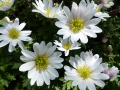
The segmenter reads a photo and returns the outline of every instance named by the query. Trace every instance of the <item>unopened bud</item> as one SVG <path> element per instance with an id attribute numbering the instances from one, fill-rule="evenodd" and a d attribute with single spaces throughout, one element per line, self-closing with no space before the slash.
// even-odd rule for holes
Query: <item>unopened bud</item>
<path id="1" fill-rule="evenodd" d="M 113 50 L 112 46 L 110 44 L 108 47 L 108 51 L 111 53 Z"/>
<path id="2" fill-rule="evenodd" d="M 102 39 L 102 42 L 105 43 L 108 41 L 107 36 L 108 35 L 104 35 Z"/>
<path id="3" fill-rule="evenodd" d="M 10 21 L 9 17 L 5 16 L 7 17 L 4 17 L 3 21 L 9 23 L 14 21 Z"/>

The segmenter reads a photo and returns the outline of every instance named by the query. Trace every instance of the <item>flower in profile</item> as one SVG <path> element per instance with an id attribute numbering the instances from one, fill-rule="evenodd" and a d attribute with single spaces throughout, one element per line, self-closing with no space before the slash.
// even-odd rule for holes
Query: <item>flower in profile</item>
<path id="1" fill-rule="evenodd" d="M 76 42 L 72 43 L 72 40 L 71 42 L 70 38 L 65 39 L 59 38 L 60 42 L 59 43 L 56 39 L 54 43 L 55 44 L 59 46 L 58 48 L 57 46 L 58 50 L 63 51 L 65 52 L 65 56 L 68 56 L 69 55 L 69 51 L 72 50 L 80 49 L 79 45 L 80 47 L 80 43 Z"/>
<path id="2" fill-rule="evenodd" d="M 12 52 L 17 44 L 18 44 L 21 49 L 24 49 L 24 45 L 22 41 L 30 41 L 33 39 L 27 35 L 30 35 L 31 33 L 31 31 L 27 30 L 28 31 L 23 31 L 21 30 L 25 27 L 26 23 L 21 23 L 19 26 L 19 19 L 17 18 L 13 21 L 15 22 L 10 22 L 5 24 L 3 27 L 0 27 L 0 34 L 1 32 L 0 39 L 1 43 L 0 41 L 0 47 L 2 47 L 8 44 L 8 42 L 9 44 L 10 42 L 8 51 L 11 52 Z"/>
<path id="3" fill-rule="evenodd" d="M 79 7 L 74 1 L 72 4 L 71 12 L 67 6 L 64 6 L 63 8 L 65 15 L 66 16 L 62 15 L 56 18 L 60 21 L 57 21 L 55 24 L 55 25 L 60 28 L 62 28 L 56 33 L 59 35 L 63 35 L 63 39 L 65 39 L 69 37 L 70 37 L 72 42 L 75 42 L 79 40 L 80 39 L 82 43 L 87 43 L 88 41 L 88 37 L 86 36 L 89 36 L 95 38 L 97 37 L 96 33 L 99 33 L 103 31 L 98 27 L 96 25 L 102 20 L 98 18 L 96 18 L 92 19 L 92 18 L 95 14 L 96 13 L 96 9 L 94 9 L 94 5 L 95 4 L 91 3 L 87 5 L 85 4 L 87 4 L 84 0 L 81 0 L 80 4 L 79 2 Z"/>
<path id="4" fill-rule="evenodd" d="M 108 64 L 104 63 L 103 64 L 104 69 L 103 73 L 106 74 L 111 78 L 120 77 L 120 75 L 118 75 L 119 71 L 117 67 L 114 66 L 110 68 L 109 69 Z"/>
<path id="5" fill-rule="evenodd" d="M 48 18 L 56 18 L 57 15 L 61 15 L 63 12 L 61 8 L 62 2 L 61 3 L 58 8 L 58 6 L 54 6 L 53 8 L 53 1 L 51 0 L 43 0 L 43 2 L 40 0 L 36 1 L 38 0 L 35 0 L 36 4 L 34 2 L 33 5 L 34 5 L 36 9 L 33 9 L 32 12 L 36 12 L 40 13 L 44 16 Z"/>
<path id="6" fill-rule="evenodd" d="M 100 4 L 103 4 L 104 7 L 109 8 L 114 5 L 113 0 L 100 0 Z"/>
<path id="7" fill-rule="evenodd" d="M 102 87 L 106 84 L 101 80 L 105 80 L 109 79 L 109 76 L 101 72 L 104 70 L 104 69 L 101 62 L 102 62 L 102 58 L 101 57 L 100 59 L 98 54 L 95 54 L 94 57 L 91 51 L 88 52 L 81 52 L 80 57 L 77 55 L 76 54 L 74 59 L 74 57 L 70 57 L 70 61 L 69 59 L 70 64 L 74 67 L 72 68 L 68 66 L 66 66 L 64 67 L 66 76 L 65 77 L 66 80 L 72 80 L 73 82 L 72 81 L 72 86 L 77 86 L 78 84 L 79 89 L 82 90 L 86 90 L 87 86 L 89 90 L 96 90 L 94 83 L 95 84 L 101 87 Z"/>
<path id="8" fill-rule="evenodd" d="M 14 0 L 0 0 L 0 11 L 5 11 L 9 9 L 10 9 L 14 2 Z"/>
<path id="9" fill-rule="evenodd" d="M 28 78 L 32 79 L 31 80 L 30 84 L 33 85 L 36 81 L 37 86 L 41 86 L 45 83 L 44 82 L 48 85 L 50 84 L 50 80 L 54 80 L 57 77 L 59 77 L 59 75 L 56 69 L 59 69 L 63 67 L 64 66 L 60 63 L 64 60 L 61 58 L 60 59 L 61 53 L 59 52 L 54 52 L 56 48 L 56 45 L 52 46 L 52 44 L 50 41 L 46 46 L 44 41 L 43 40 L 40 44 L 38 43 L 34 43 L 33 46 L 34 52 L 26 50 L 23 50 L 22 53 L 24 55 L 19 58 L 24 62 L 26 63 L 22 65 L 21 65 L 19 69 L 20 71 L 25 72 L 23 71 L 28 71 Z"/>

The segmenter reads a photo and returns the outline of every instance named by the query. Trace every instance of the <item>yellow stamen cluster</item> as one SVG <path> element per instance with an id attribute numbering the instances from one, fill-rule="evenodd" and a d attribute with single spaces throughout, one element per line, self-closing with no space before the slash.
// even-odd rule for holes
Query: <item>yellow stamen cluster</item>
<path id="1" fill-rule="evenodd" d="M 96 6 L 96 11 L 99 12 L 101 12 L 101 10 L 97 7 Z"/>
<path id="2" fill-rule="evenodd" d="M 20 37 L 20 32 L 14 28 L 10 29 L 8 32 L 8 36 L 12 39 L 18 39 L 19 35 Z"/>
<path id="3" fill-rule="evenodd" d="M 37 69 L 42 70 L 43 70 L 47 69 L 49 62 L 48 58 L 45 56 L 38 56 L 35 61 L 36 63 L 36 65 Z"/>
<path id="4" fill-rule="evenodd" d="M 1 0 L 0 3 L 0 7 L 3 7 L 5 4 L 11 6 L 13 4 L 9 1 L 11 0 Z"/>
<path id="5" fill-rule="evenodd" d="M 78 67 L 77 69 L 79 76 L 83 78 L 84 79 L 85 79 L 89 78 L 91 73 L 90 69 L 86 66 L 81 66 L 83 67 Z"/>
<path id="6" fill-rule="evenodd" d="M 70 25 L 71 29 L 73 33 L 78 33 L 82 28 L 83 30 L 84 24 L 84 23 L 82 19 L 80 18 L 76 18 L 78 19 L 71 20 Z"/>
<path id="7" fill-rule="evenodd" d="M 49 16 L 51 9 L 47 9 L 46 11 L 45 9 L 45 13 Z"/>
<path id="8" fill-rule="evenodd" d="M 63 45 L 63 49 L 64 48 L 67 50 L 69 50 L 71 47 L 72 46 L 68 43 L 67 43 Z"/>

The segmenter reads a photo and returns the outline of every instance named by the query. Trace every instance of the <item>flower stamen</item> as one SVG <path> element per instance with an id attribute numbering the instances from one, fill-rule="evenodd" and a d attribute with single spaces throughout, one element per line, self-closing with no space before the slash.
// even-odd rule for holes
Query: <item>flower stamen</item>
<path id="1" fill-rule="evenodd" d="M 64 48 L 67 50 L 69 50 L 71 47 L 72 46 L 68 43 L 67 43 L 63 45 L 63 49 Z"/>
<path id="2" fill-rule="evenodd" d="M 6 3 L 6 5 L 11 6 L 13 4 L 9 1 L 11 0 L 2 0 L 0 3 L 0 7 L 3 7 Z"/>
<path id="3" fill-rule="evenodd" d="M 18 39 L 19 35 L 20 37 L 20 32 L 14 28 L 10 29 L 8 32 L 8 36 L 13 39 Z"/>

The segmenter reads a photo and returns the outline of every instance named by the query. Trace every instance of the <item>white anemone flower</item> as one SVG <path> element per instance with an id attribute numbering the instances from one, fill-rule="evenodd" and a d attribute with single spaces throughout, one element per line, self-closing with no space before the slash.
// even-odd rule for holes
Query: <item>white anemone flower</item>
<path id="1" fill-rule="evenodd" d="M 74 56 L 76 57 L 70 57 L 69 63 L 74 67 L 72 68 L 68 66 L 66 66 L 64 67 L 66 76 L 65 77 L 66 80 L 72 80 L 73 82 L 72 81 L 72 86 L 77 86 L 78 84 L 79 89 L 82 90 L 86 90 L 87 87 L 88 89 L 89 90 L 96 90 L 95 85 L 96 84 L 97 86 L 104 87 L 105 83 L 101 80 L 105 80 L 109 79 L 109 76 L 101 72 L 104 70 L 104 69 L 101 62 L 102 62 L 102 58 L 101 57 L 100 59 L 98 54 L 93 55 L 91 51 L 87 52 L 81 52 L 80 57 L 77 55 Z"/>
<path id="2" fill-rule="evenodd" d="M 2 47 L 8 44 L 8 42 L 9 44 L 10 42 L 8 51 L 11 52 L 12 52 L 17 44 L 18 44 L 21 49 L 25 49 L 24 46 L 23 42 L 21 41 L 30 41 L 33 39 L 27 35 L 30 35 L 31 33 L 31 31 L 27 30 L 26 31 L 22 31 L 23 28 L 25 27 L 26 23 L 24 23 L 24 22 L 19 25 L 19 19 L 17 18 L 13 21 L 15 22 L 4 23 L 4 26 L 2 27 L 0 27 L 0 31 L 1 35 L 0 34 L 0 39 L 1 43 L 0 41 L 0 47 Z"/>
<path id="3" fill-rule="evenodd" d="M 14 0 L 0 0 L 0 11 L 5 11 L 9 9 L 10 9 L 14 2 Z"/>
<path id="4" fill-rule="evenodd" d="M 59 46 L 58 48 L 57 46 L 58 50 L 63 51 L 65 52 L 65 56 L 68 56 L 69 55 L 69 51 L 72 50 L 80 49 L 82 47 L 78 47 L 80 46 L 80 43 L 76 42 L 72 43 L 72 40 L 71 42 L 70 38 L 65 39 L 59 38 L 60 42 L 59 43 L 56 39 L 54 43 L 55 44 Z"/>
<path id="5" fill-rule="evenodd" d="M 53 1 L 51 0 L 43 0 L 43 2 L 40 0 L 36 1 L 38 0 L 35 0 L 36 4 L 34 2 L 33 5 L 34 5 L 36 9 L 33 9 L 32 12 L 36 12 L 40 13 L 44 16 L 48 18 L 56 18 L 57 15 L 61 15 L 63 12 L 61 8 L 62 3 L 58 6 L 60 7 L 56 6 L 53 7 Z"/>
<path id="6" fill-rule="evenodd" d="M 51 42 L 49 42 L 46 46 L 44 41 L 43 40 L 39 45 L 39 43 L 35 43 L 33 44 L 33 48 L 34 52 L 26 50 L 23 50 L 22 53 L 24 55 L 19 58 L 24 62 L 26 63 L 22 65 L 21 65 L 19 69 L 20 71 L 25 72 L 23 71 L 28 71 L 28 78 L 31 79 L 30 84 L 33 85 L 36 81 L 37 86 L 41 86 L 45 83 L 44 82 L 48 85 L 50 85 L 50 80 L 54 80 L 57 77 L 59 77 L 59 75 L 56 69 L 59 69 L 63 67 L 64 66 L 60 63 L 63 61 L 63 58 L 59 57 L 61 56 L 61 52 L 54 52 L 57 46 L 55 44 L 53 47 Z"/>
<path id="7" fill-rule="evenodd" d="M 80 39 L 82 43 L 87 43 L 88 41 L 88 37 L 86 36 L 89 36 L 95 38 L 97 37 L 96 33 L 99 33 L 103 31 L 98 27 L 96 26 L 101 20 L 102 19 L 96 18 L 93 19 L 91 18 L 95 15 L 96 11 L 94 8 L 94 4 L 92 3 L 91 3 L 87 5 L 87 4 L 84 0 L 81 0 L 80 4 L 79 2 L 79 6 L 74 2 L 72 3 L 72 7 L 71 12 L 68 7 L 64 6 L 63 9 L 66 16 L 61 16 L 57 17 L 58 20 L 60 20 L 55 23 L 57 27 L 62 28 L 56 33 L 59 35 L 63 35 L 63 39 L 65 39 L 69 37 L 70 37 L 72 42 L 78 41 Z"/>
<path id="8" fill-rule="evenodd" d="M 114 5 L 113 0 L 100 0 L 100 3 L 103 4 L 104 7 L 109 8 Z"/>

